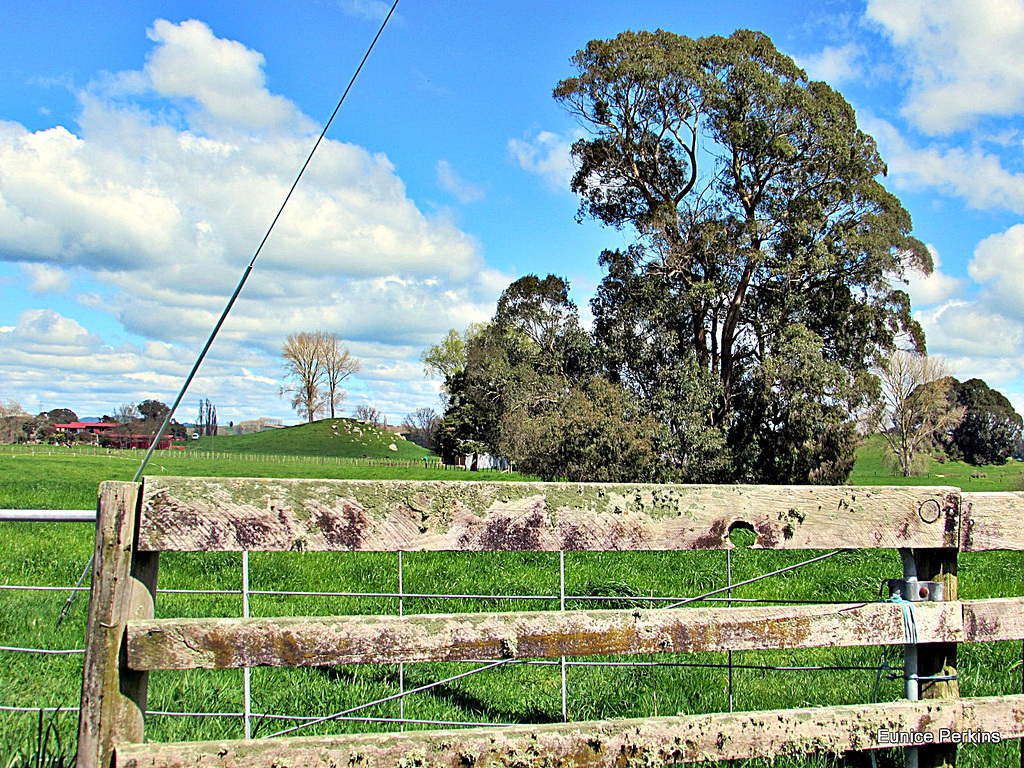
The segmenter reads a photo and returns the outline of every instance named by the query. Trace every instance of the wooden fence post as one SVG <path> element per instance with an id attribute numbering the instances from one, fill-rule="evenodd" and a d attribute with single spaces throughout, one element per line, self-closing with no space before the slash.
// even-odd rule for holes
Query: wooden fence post
<path id="1" fill-rule="evenodd" d="M 919 581 L 941 581 L 944 585 L 944 601 L 958 600 L 957 549 L 922 548 L 913 550 Z M 918 676 L 955 676 L 957 672 L 957 643 L 924 643 L 918 647 Z M 919 768 L 955 768 L 957 749 L 956 743 L 924 745 L 919 748 Z M 920 699 L 959 699 L 960 695 L 958 680 L 924 680 L 920 686 Z"/>
<path id="2" fill-rule="evenodd" d="M 141 484 L 107 481 L 100 486 L 91 593 L 89 605 L 76 768 L 107 768 L 111 765 L 114 744 L 118 742 L 142 742 L 148 673 L 129 670 L 126 663 L 125 628 L 129 620 L 152 618 L 158 567 L 158 553 L 136 553 L 136 538 Z"/>

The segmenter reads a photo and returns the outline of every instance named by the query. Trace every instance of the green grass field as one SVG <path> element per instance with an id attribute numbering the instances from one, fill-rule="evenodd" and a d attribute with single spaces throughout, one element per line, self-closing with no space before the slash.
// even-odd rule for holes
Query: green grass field
<path id="1" fill-rule="evenodd" d="M 409 553 L 404 556 L 404 592 L 550 596 L 542 600 L 405 598 L 405 613 L 558 608 L 558 555 L 550 553 Z M 729 710 L 728 671 L 717 667 L 569 667 L 569 716 L 573 719 L 644 716 Z M 899 648 L 824 648 L 805 651 L 733 653 L 735 666 L 821 665 L 871 667 L 856 671 L 774 671 L 738 668 L 734 672 L 734 708 L 745 710 L 872 701 L 878 665 L 900 665 Z M 566 555 L 567 594 L 614 597 L 606 603 L 570 599 L 569 608 L 634 606 L 640 596 L 699 594 L 726 584 L 726 553 L 572 553 Z M 560 720 L 560 668 L 556 665 L 514 665 L 471 676 L 409 697 L 403 714 L 410 718 L 481 722 L 543 722 Z M 95 487 L 101 479 L 129 479 L 137 468 L 138 455 L 28 455 L 0 450 L 0 508 L 89 508 L 95 504 Z M 253 710 L 260 713 L 326 715 L 398 692 L 398 669 L 392 665 L 254 670 L 252 674 Z M 397 592 L 397 555 L 371 553 L 255 553 L 250 556 L 252 590 Z M 92 524 L 0 523 L 5 546 L 0 561 L 0 584 L 70 585 L 91 553 Z M 875 600 L 882 578 L 900 575 L 899 557 L 892 551 L 856 551 L 735 590 L 734 597 L 786 600 Z M 524 479 L 516 475 L 444 471 L 435 469 L 189 458 L 167 451 L 155 457 L 148 474 L 435 479 Z M 53 627 L 66 593 L 3 590 L 5 610 L 0 615 L 0 646 L 81 649 L 87 599 L 81 594 L 59 631 Z M 0 678 L 0 705 L 62 707 L 77 706 L 81 656 L 38 656 L 1 650 L 6 671 Z M 155 673 L 151 678 L 149 708 L 155 711 L 242 712 L 242 672 L 221 670 Z M 962 696 L 1020 692 L 1020 644 L 962 645 L 960 663 Z M 160 589 L 240 589 L 240 554 L 168 553 L 161 556 Z M 1020 553 L 989 553 L 960 556 L 960 589 L 962 598 L 1024 595 L 1024 556 Z M 253 616 L 394 613 L 399 607 L 397 598 L 255 596 L 251 599 Z M 158 740 L 240 737 L 243 729 L 238 717 L 183 718 L 155 715 L 147 718 L 147 737 Z M 158 595 L 158 617 L 241 615 L 240 595 L 163 594 Z M 748 550 L 750 536 L 740 530 L 732 557 L 733 581 L 739 581 L 819 554 Z M 0 712 L 0 765 L 5 766 L 36 737 L 38 714 Z M 1016 742 L 961 750 L 961 766 L 1017 766 Z M 467 664 L 410 664 L 405 667 L 406 689 L 472 669 Z M 896 484 L 893 478 L 880 474 L 870 444 L 859 460 L 853 483 Z M 689 664 L 724 664 L 725 653 L 635 658 Z M 1018 482 L 1021 464 L 988 472 L 986 491 Z M 392 724 L 333 723 L 308 729 L 310 733 L 394 729 Z M 939 477 L 917 477 L 912 484 L 945 484 L 973 488 L 946 462 Z M 49 715 L 67 750 L 74 741 L 74 715 Z M 901 697 L 901 682 L 882 678 L 877 698 L 884 701 Z M 400 704 L 391 701 L 365 711 L 372 717 L 398 717 Z M 776 761 L 777 766 L 835 765 L 829 757 Z M 283 720 L 257 720 L 257 736 L 294 724 Z"/>

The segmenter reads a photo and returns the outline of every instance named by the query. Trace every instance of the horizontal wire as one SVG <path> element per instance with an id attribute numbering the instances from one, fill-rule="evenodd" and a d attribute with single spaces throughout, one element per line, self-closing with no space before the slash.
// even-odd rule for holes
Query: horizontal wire
<path id="1" fill-rule="evenodd" d="M 85 649 L 46 649 L 30 648 L 16 647 L 0 646 L 0 651 L 17 652 L 44 654 L 85 654 Z"/>
<path id="2" fill-rule="evenodd" d="M 397 598 L 505 600 L 560 600 L 558 595 L 514 595 L 466 594 L 374 592 L 331 592 L 264 590 L 250 590 L 249 595 L 278 596 Z M 836 601 L 754 598 L 735 598 L 659 596 L 614 596 L 566 595 L 566 601 L 604 601 L 689 602 L 700 600 L 707 602 L 739 602 L 776 604 L 843 605 L 851 601 Z M 163 594 L 230 595 L 241 595 L 243 590 L 217 590 L 157 588 L 156 593 Z M 89 591 L 90 587 L 64 587 L 25 585 L 0 585 L 0 590 L 79 591 Z M 757 579 L 775 574 L 765 574 Z"/>
<path id="3" fill-rule="evenodd" d="M 67 712 L 77 713 L 81 708 L 77 707 L 23 707 L 4 705 L 0 705 L 0 711 L 23 712 L 30 712 L 37 713 L 41 711 L 51 713 L 58 712 L 62 713 Z"/>

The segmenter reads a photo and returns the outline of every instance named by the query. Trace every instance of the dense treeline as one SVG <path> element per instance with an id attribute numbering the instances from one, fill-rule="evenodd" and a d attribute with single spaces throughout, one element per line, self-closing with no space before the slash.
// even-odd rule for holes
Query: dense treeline
<path id="1" fill-rule="evenodd" d="M 910 215 L 877 179 L 886 171 L 872 138 L 858 129 L 852 107 L 825 83 L 813 82 L 761 33 L 740 30 L 729 37 L 692 39 L 665 32 L 623 33 L 613 40 L 593 41 L 572 59 L 577 74 L 557 84 L 554 97 L 592 133 L 572 147 L 578 168 L 571 185 L 581 198 L 580 215 L 635 233 L 632 246 L 600 255 L 606 274 L 590 306 L 596 321 L 592 335 L 581 328 L 563 279 L 523 277 L 504 291 L 492 322 L 428 350 L 425 361 L 444 376 L 449 405 L 439 431 L 440 444 L 496 451 L 544 477 L 712 482 L 839 483 L 849 475 L 857 436 L 855 416 L 878 398 L 877 370 L 903 338 L 923 354 L 924 336 L 899 281 L 907 269 L 932 270 L 928 250 L 912 236 Z M 444 357 L 458 346 L 462 365 Z"/>

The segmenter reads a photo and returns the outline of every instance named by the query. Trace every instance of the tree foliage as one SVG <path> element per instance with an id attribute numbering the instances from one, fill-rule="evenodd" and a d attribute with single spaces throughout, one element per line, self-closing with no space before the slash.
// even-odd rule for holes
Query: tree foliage
<path id="1" fill-rule="evenodd" d="M 988 386 L 983 380 L 976 378 L 961 382 L 951 378 L 950 384 L 955 401 L 964 411 L 963 419 L 941 441 L 951 456 L 975 465 L 1004 464 L 1017 448 L 1022 439 L 1022 419 L 1005 396 Z"/>
<path id="2" fill-rule="evenodd" d="M 636 231 L 637 243 L 623 251 L 605 251 L 600 258 L 608 272 L 593 302 L 596 338 L 613 382 L 621 382 L 663 428 L 654 439 L 667 469 L 684 479 L 765 482 L 839 482 L 849 473 L 854 435 L 851 415 L 876 396 L 877 383 L 870 374 L 903 333 L 923 352 L 923 332 L 912 318 L 907 293 L 892 286 L 909 268 L 931 271 L 929 252 L 911 234 L 910 216 L 877 179 L 886 171 L 872 139 L 858 129 L 852 107 L 826 84 L 812 81 L 763 34 L 742 30 L 729 37 L 687 38 L 665 32 L 624 33 L 612 40 L 594 40 L 572 59 L 578 74 L 559 83 L 554 96 L 593 133 L 572 147 L 579 166 L 571 186 L 581 197 L 580 216 Z"/>
<path id="3" fill-rule="evenodd" d="M 10 399 L 8 400 L 0 400 L 0 444 L 8 444 L 18 442 L 26 437 L 24 430 L 25 425 L 32 419 L 17 400 Z"/>
<path id="4" fill-rule="evenodd" d="M 341 342 L 337 335 L 328 333 L 322 336 L 322 346 L 323 384 L 327 407 L 331 419 L 336 418 L 336 409 L 343 401 L 346 395 L 341 385 L 348 377 L 361 370 L 361 364 Z"/>
<path id="5" fill-rule="evenodd" d="M 161 425 L 170 410 L 170 408 L 164 402 L 151 399 L 147 399 L 138 404 L 137 409 L 142 418 L 148 421 L 156 422 Z"/>
<path id="6" fill-rule="evenodd" d="M 652 433 L 657 426 L 640 416 L 627 391 L 603 376 L 591 336 L 581 328 L 576 307 L 568 297 L 569 283 L 552 274 L 543 279 L 530 275 L 513 282 L 501 295 L 493 319 L 466 339 L 462 364 L 452 366 L 444 384 L 449 397 L 445 416 L 435 433 L 439 450 L 445 458 L 489 451 L 512 460 L 519 469 L 548 478 L 607 480 L 648 479 L 653 471 Z"/>

